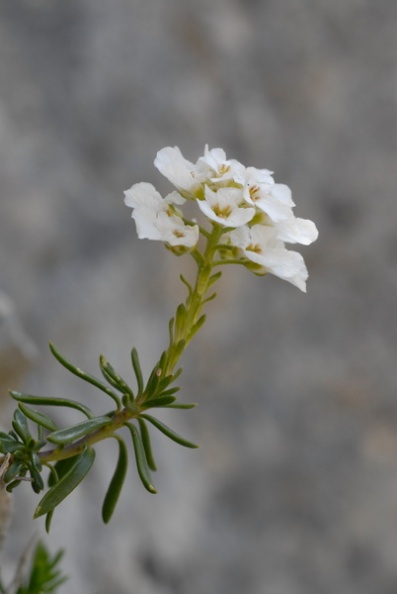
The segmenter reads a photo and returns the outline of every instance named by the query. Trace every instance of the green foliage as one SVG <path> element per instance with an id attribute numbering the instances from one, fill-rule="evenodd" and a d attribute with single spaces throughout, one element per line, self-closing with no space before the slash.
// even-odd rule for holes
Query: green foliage
<path id="1" fill-rule="evenodd" d="M 52 512 L 78 485 L 87 474 L 94 462 L 95 458 L 95 450 L 87 445 L 81 455 L 77 456 L 72 466 L 59 479 L 47 492 L 41 500 L 35 511 L 34 516 L 36 518 Z"/>
<path id="2" fill-rule="evenodd" d="M 169 323 L 169 347 L 164 350 L 145 382 L 137 350 L 133 348 L 131 352 L 131 361 L 135 384 L 133 389 L 102 354 L 99 359 L 100 379 L 86 372 L 69 361 L 50 343 L 50 349 L 56 360 L 74 376 L 96 388 L 112 400 L 112 409 L 95 413 L 83 403 L 73 400 L 49 396 L 34 395 L 11 391 L 11 396 L 19 404 L 12 419 L 12 430 L 7 433 L 0 432 L 0 464 L 5 463 L 3 479 L 9 492 L 26 480 L 30 481 L 32 489 L 37 493 L 46 490 L 35 511 L 35 517 L 46 515 L 46 528 L 49 529 L 54 511 L 87 475 L 95 460 L 95 444 L 111 437 L 118 441 L 117 461 L 102 505 L 102 517 L 105 523 L 109 521 L 113 513 L 125 480 L 128 464 L 128 449 L 119 433 L 125 426 L 131 435 L 134 457 L 139 477 L 144 487 L 151 493 L 156 493 L 150 473 L 157 470 L 149 430 L 154 428 L 179 445 L 190 448 L 197 448 L 195 444 L 181 436 L 148 412 L 160 409 L 175 409 L 188 410 L 196 405 L 178 402 L 176 381 L 183 369 L 176 367 L 187 345 L 205 322 L 205 315 L 201 313 L 204 305 L 216 295 L 207 296 L 209 289 L 221 277 L 221 272 L 213 273 L 217 254 L 223 248 L 219 242 L 224 229 L 214 223 L 212 232 L 201 230 L 207 244 L 203 252 L 196 249 L 189 252 L 197 264 L 197 275 L 195 283 L 191 284 L 181 275 L 181 280 L 187 290 L 187 299 L 177 307 L 175 315 Z M 76 410 L 84 416 L 83 420 L 67 427 L 59 427 L 48 412 L 36 409 L 43 406 L 50 410 L 54 407 L 63 407 Z M 47 476 L 43 478 L 44 470 Z"/>
<path id="3" fill-rule="evenodd" d="M 117 436 L 113 436 L 118 440 L 119 452 L 117 464 L 103 503 L 102 510 L 102 518 L 104 523 L 108 523 L 114 511 L 116 505 L 126 476 L 128 465 L 128 455 L 126 446 L 123 440 Z"/>
<path id="4" fill-rule="evenodd" d="M 68 428 L 57 431 L 52 433 L 47 436 L 47 440 L 50 442 L 61 445 L 65 445 L 79 439 L 84 436 L 89 434 L 100 428 L 110 424 L 112 420 L 108 417 L 96 417 L 96 418 L 84 421 Z"/>
<path id="5" fill-rule="evenodd" d="M 138 431 L 134 425 L 130 423 L 127 423 L 127 426 L 130 431 L 133 443 L 138 473 L 144 487 L 151 493 L 155 493 L 157 492 L 155 488 L 152 483 L 149 466 L 146 455 L 145 449 L 140 435 Z"/>
<path id="6" fill-rule="evenodd" d="M 19 587 L 16 594 L 55 594 L 61 584 L 65 582 L 67 578 L 63 576 L 58 568 L 59 563 L 63 554 L 62 550 L 52 557 L 45 547 L 43 543 L 39 542 L 35 549 L 32 560 L 30 574 L 23 585 Z"/>
<path id="7" fill-rule="evenodd" d="M 94 443 L 110 437 L 117 439 L 119 449 L 116 465 L 102 505 L 102 517 L 105 523 L 109 522 L 116 506 L 126 475 L 128 464 L 127 446 L 117 432 L 126 426 L 131 436 L 136 467 L 143 486 L 151 493 L 156 493 L 150 473 L 157 469 L 152 449 L 148 423 L 178 444 L 188 447 L 196 447 L 146 412 L 151 409 L 168 408 L 190 409 L 195 405 L 178 403 L 176 397 L 180 387 L 173 385 L 183 370 L 179 369 L 174 373 L 167 373 L 166 368 L 170 366 L 169 351 L 164 351 L 145 384 L 137 350 L 132 348 L 131 361 L 136 383 L 136 393 L 102 355 L 99 361 L 99 367 L 103 377 L 109 386 L 66 360 L 51 343 L 50 349 L 56 359 L 74 375 L 99 389 L 113 400 L 114 410 L 97 416 L 84 404 L 68 399 L 38 396 L 11 391 L 11 397 L 19 403 L 12 420 L 13 429 L 8 433 L 0 432 L 0 454 L 10 455 L 3 479 L 9 492 L 27 479 L 36 493 L 48 488 L 35 509 L 34 518 L 46 515 L 46 529 L 49 530 L 54 510 L 73 491 L 89 472 L 95 460 Z M 177 310 L 175 330 L 170 323 L 170 335 L 172 339 L 172 356 L 177 359 L 187 344 L 183 337 L 187 330 L 187 309 L 181 305 Z M 72 408 L 84 415 L 85 420 L 64 428 L 59 428 L 49 414 L 35 409 L 39 406 Z M 49 473 L 46 482 L 43 477 L 43 469 Z"/>
<path id="8" fill-rule="evenodd" d="M 61 586 L 67 579 L 58 567 L 64 552 L 60 551 L 53 556 L 48 551 L 43 543 L 39 542 L 36 546 L 33 552 L 29 569 L 28 574 L 24 577 L 24 559 L 22 558 L 17 574 L 11 585 L 6 587 L 0 578 L 0 594 L 56 594 Z"/>

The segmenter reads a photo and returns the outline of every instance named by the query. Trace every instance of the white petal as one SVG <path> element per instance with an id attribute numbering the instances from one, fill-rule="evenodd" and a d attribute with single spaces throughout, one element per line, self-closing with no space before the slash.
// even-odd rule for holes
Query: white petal
<path id="1" fill-rule="evenodd" d="M 247 258 L 256 263 L 261 265 L 269 272 L 276 276 L 293 284 L 306 293 L 306 281 L 308 277 L 308 273 L 303 258 L 299 253 L 282 248 L 267 249 L 262 255 L 248 249 L 244 252 Z"/>
<path id="2" fill-rule="evenodd" d="M 254 183 L 263 183 L 270 184 L 275 183 L 272 176 L 273 172 L 269 170 L 265 169 L 259 169 L 250 166 L 246 168 L 246 179 L 248 180 L 251 178 Z"/>
<path id="3" fill-rule="evenodd" d="M 204 156 L 199 159 L 204 162 L 208 165 L 215 171 L 217 171 L 220 164 L 224 163 L 226 160 L 226 155 L 224 150 L 220 148 L 208 149 L 208 145 L 206 145 L 205 148 Z"/>
<path id="4" fill-rule="evenodd" d="M 253 226 L 250 230 L 250 242 L 252 243 L 261 245 L 264 249 L 268 247 L 284 247 L 281 241 L 278 241 L 277 236 L 276 230 L 273 226 L 263 225 L 257 225 Z"/>
<path id="5" fill-rule="evenodd" d="M 198 182 L 194 177 L 195 165 L 184 158 L 179 148 L 177 147 L 165 147 L 158 152 L 156 157 L 154 163 L 158 170 L 174 185 L 178 188 L 189 190 L 196 186 Z"/>
<path id="6" fill-rule="evenodd" d="M 127 206 L 134 208 L 142 206 L 158 210 L 164 201 L 159 193 L 151 183 L 142 182 L 133 185 L 130 189 L 124 192 L 125 197 L 124 201 Z"/>
<path id="7" fill-rule="evenodd" d="M 250 229 L 246 226 L 242 226 L 235 229 L 229 233 L 229 237 L 232 244 L 244 250 L 250 242 Z"/>
<path id="8" fill-rule="evenodd" d="M 292 194 L 290 189 L 287 185 L 283 184 L 278 184 L 278 183 L 271 186 L 271 194 L 273 198 L 288 206 L 292 207 L 296 205 L 295 204 L 292 198 Z"/>
<path id="9" fill-rule="evenodd" d="M 228 227 L 238 228 L 239 227 L 245 225 L 250 221 L 251 221 L 255 214 L 255 208 L 237 208 L 224 220 L 223 224 Z"/>
<path id="10" fill-rule="evenodd" d="M 277 222 L 285 220 L 293 216 L 292 209 L 285 204 L 279 202 L 270 197 L 264 197 L 254 201 L 246 201 L 249 203 L 254 203 L 258 208 L 260 210 L 268 215 L 273 222 Z"/>
<path id="11" fill-rule="evenodd" d="M 166 204 L 170 204 L 183 205 L 186 201 L 186 199 L 182 197 L 180 193 L 176 191 L 172 192 L 166 196 L 164 200 Z"/>
<path id="12" fill-rule="evenodd" d="M 284 221 L 282 221 L 276 224 L 277 235 L 280 240 L 290 243 L 299 243 L 305 245 L 309 245 L 317 239 L 318 235 L 318 231 L 315 225 L 312 221 L 304 219 L 292 217 Z"/>
<path id="13" fill-rule="evenodd" d="M 242 249 L 246 258 L 265 268 L 266 271 L 297 286 L 301 290 L 306 292 L 306 281 L 308 277 L 308 273 L 303 258 L 299 253 L 292 251 L 286 249 L 281 241 L 276 238 L 276 230 L 272 227 L 268 227 L 259 225 L 254 225 L 250 230 L 247 226 L 232 231 L 229 235 L 232 244 Z M 256 247 L 256 250 L 248 249 L 251 245 Z"/>
<path id="14" fill-rule="evenodd" d="M 136 224 L 137 234 L 140 239 L 162 240 L 161 234 L 157 227 L 157 215 L 154 211 L 149 208 L 143 207 L 133 209 L 132 217 L 134 218 Z"/>

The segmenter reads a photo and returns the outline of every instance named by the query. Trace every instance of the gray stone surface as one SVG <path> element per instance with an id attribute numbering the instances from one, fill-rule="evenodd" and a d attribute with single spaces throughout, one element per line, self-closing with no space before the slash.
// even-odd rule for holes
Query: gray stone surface
<path id="1" fill-rule="evenodd" d="M 137 345 L 147 371 L 167 340 L 167 322 L 183 292 L 178 279 L 182 266 L 188 275 L 189 262 L 174 258 L 157 243 L 138 241 L 121 193 L 134 182 L 146 180 L 166 191 L 170 188 L 151 165 L 157 149 L 174 144 L 194 160 L 206 144 L 220 146 L 241 162 L 275 170 L 277 180 L 292 186 L 298 215 L 316 220 L 321 234 L 317 243 L 303 250 L 310 272 L 307 296 L 275 278 L 259 279 L 244 271 L 226 270 L 218 299 L 207 307 L 210 320 L 185 357 L 184 393 L 200 405 L 196 411 L 167 417 L 176 429 L 202 444 L 192 453 L 156 437 L 158 496 L 146 494 L 132 470 L 112 524 L 102 527 L 99 510 L 116 452 L 110 443 L 100 447 L 91 479 L 56 513 L 50 542 L 67 549 L 65 564 L 72 578 L 62 591 L 132 594 L 335 594 L 391 594 L 397 590 L 397 431 L 396 318 L 397 288 L 396 191 L 397 3 L 393 0 L 210 0 L 3 0 L 0 6 L 0 288 L 11 297 L 41 354 L 23 386 L 29 392 L 85 398 L 90 406 L 107 407 L 106 398 L 81 385 L 52 361 L 46 345 L 49 339 L 85 369 L 95 373 L 101 351 L 128 376 L 130 346 Z M 15 494 L 15 513 L 2 563 L 8 572 L 36 527 L 30 517 L 37 501 L 23 485 Z"/>

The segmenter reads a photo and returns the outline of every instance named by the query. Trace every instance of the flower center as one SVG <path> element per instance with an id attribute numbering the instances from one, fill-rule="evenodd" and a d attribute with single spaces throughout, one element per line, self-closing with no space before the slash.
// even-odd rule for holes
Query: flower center
<path id="1" fill-rule="evenodd" d="M 230 169 L 230 165 L 225 164 L 221 164 L 219 168 L 218 175 L 221 176 L 225 175 Z"/>
<path id="2" fill-rule="evenodd" d="M 252 200 L 255 201 L 260 199 L 260 189 L 258 185 L 254 185 L 249 187 L 249 193 Z"/>
<path id="3" fill-rule="evenodd" d="M 250 243 L 246 248 L 247 251 L 251 251 L 255 253 L 262 254 L 263 252 L 261 247 L 260 244 L 254 244 Z"/>
<path id="4" fill-rule="evenodd" d="M 231 213 L 233 208 L 229 205 L 227 205 L 222 207 L 220 204 L 216 204 L 213 208 L 213 211 L 218 217 L 226 219 Z"/>

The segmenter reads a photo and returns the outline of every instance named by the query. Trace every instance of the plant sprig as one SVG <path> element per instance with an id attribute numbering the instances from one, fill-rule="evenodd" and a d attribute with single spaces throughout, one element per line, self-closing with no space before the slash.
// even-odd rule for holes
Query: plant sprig
<path id="1" fill-rule="evenodd" d="M 46 516 L 46 527 L 49 531 L 54 509 L 81 483 L 95 462 L 95 444 L 109 438 L 116 438 L 119 449 L 116 464 L 102 507 L 102 517 L 105 522 L 109 521 L 114 511 L 126 476 L 128 464 L 128 447 L 119 432 L 124 426 L 129 430 L 138 475 L 144 487 L 151 493 L 157 493 L 150 474 L 157 469 L 150 437 L 149 426 L 156 429 L 177 444 L 190 448 L 197 448 L 195 444 L 181 436 L 148 412 L 163 408 L 187 410 L 196 406 L 177 401 L 177 394 L 180 388 L 175 384 L 183 369 L 176 366 L 187 345 L 206 320 L 201 308 L 214 296 L 207 297 L 208 291 L 221 276 L 221 272 L 212 273 L 218 250 L 218 243 L 223 231 L 218 225 L 213 225 L 212 233 L 207 233 L 205 248 L 198 258 L 197 248 L 190 253 L 197 264 L 197 275 L 194 287 L 184 277 L 180 277 L 187 290 L 187 300 L 178 306 L 174 317 L 169 324 L 169 344 L 152 370 L 145 382 L 136 348 L 131 350 L 131 361 L 135 382 L 134 388 L 123 378 L 102 354 L 99 359 L 99 367 L 103 380 L 84 371 L 66 358 L 50 342 L 50 350 L 57 361 L 72 374 L 99 390 L 113 401 L 113 407 L 110 412 L 96 414 L 84 404 L 77 401 L 56 397 L 46 397 L 11 391 L 11 396 L 19 404 L 13 415 L 13 430 L 8 433 L 0 432 L 0 452 L 5 455 L 10 454 L 8 465 L 4 478 L 7 490 L 11 491 L 24 480 L 29 480 L 36 494 L 48 488 L 35 509 L 34 517 Z M 43 406 L 47 408 L 62 407 L 75 409 L 83 415 L 83 420 L 68 427 L 59 427 L 48 413 L 36 409 Z M 49 474 L 47 480 L 43 475 L 45 468 Z"/>

